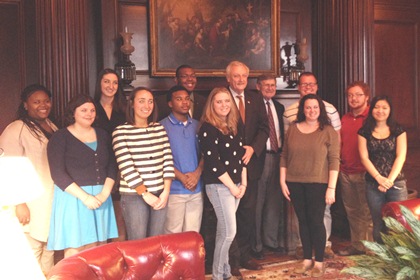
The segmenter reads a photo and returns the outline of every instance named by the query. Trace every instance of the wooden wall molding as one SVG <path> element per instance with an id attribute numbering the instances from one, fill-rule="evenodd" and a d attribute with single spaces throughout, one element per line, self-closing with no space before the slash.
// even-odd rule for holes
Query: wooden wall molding
<path id="1" fill-rule="evenodd" d="M 391 0 L 375 0 L 375 10 L 382 8 L 388 9 L 392 7 L 392 10 L 396 11 L 400 10 L 401 11 L 411 11 L 415 10 L 419 11 L 420 7 L 419 2 L 418 0 L 397 0 L 399 1 Z"/>
<path id="2" fill-rule="evenodd" d="M 56 116 L 61 116 L 67 103 L 74 95 L 81 94 L 89 94 L 88 55 L 87 40 L 88 29 L 88 0 L 37 0 L 36 4 L 39 65 L 39 81 L 52 91 L 54 95 L 53 102 L 53 109 Z"/>
<path id="3" fill-rule="evenodd" d="M 373 86 L 372 66 L 373 4 L 373 0 L 335 1 L 337 0 L 318 0 L 313 2 L 314 16 L 313 34 L 314 40 L 313 50 L 314 56 L 314 71 L 318 77 L 321 98 L 333 103 L 342 114 L 346 112 L 347 103 L 344 94 L 346 86 L 350 83 L 357 80 L 362 80 Z"/>

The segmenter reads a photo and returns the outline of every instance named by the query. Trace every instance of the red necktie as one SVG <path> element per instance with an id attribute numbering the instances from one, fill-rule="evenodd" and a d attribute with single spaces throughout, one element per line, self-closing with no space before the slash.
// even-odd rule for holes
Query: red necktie
<path id="1" fill-rule="evenodd" d="M 273 116 L 271 108 L 270 103 L 268 100 L 266 103 L 267 104 L 268 114 L 268 120 L 270 132 L 269 130 L 269 136 L 271 148 L 272 151 L 277 152 L 278 150 L 278 144 L 275 127 Z"/>
<path id="2" fill-rule="evenodd" d="M 243 100 L 243 96 L 241 95 L 236 95 L 236 96 L 239 100 L 239 107 L 238 105 L 239 109 L 240 115 L 243 122 L 244 124 L 245 122 L 245 110 Z"/>

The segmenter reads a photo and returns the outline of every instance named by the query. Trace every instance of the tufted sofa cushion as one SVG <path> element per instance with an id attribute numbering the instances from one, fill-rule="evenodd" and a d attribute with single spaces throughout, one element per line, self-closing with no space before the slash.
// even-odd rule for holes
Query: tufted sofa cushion
<path id="1" fill-rule="evenodd" d="M 385 217 L 387 216 L 395 218 L 398 221 L 405 227 L 409 230 L 411 231 L 411 227 L 408 224 L 401 212 L 399 205 L 402 205 L 406 207 L 413 212 L 413 213 L 420 221 L 420 198 L 415 198 L 417 199 L 411 199 L 402 201 L 394 202 L 389 202 L 384 205 L 382 209 L 382 216 Z"/>
<path id="2" fill-rule="evenodd" d="M 48 279 L 57 280 L 73 279 L 84 280 L 91 280 L 95 279 L 108 280 L 130 280 L 163 279 L 167 280 L 176 279 L 192 279 L 196 280 L 205 279 L 204 261 L 205 255 L 204 244 L 201 235 L 195 232 L 185 232 L 176 234 L 162 235 L 139 240 L 120 242 L 115 242 L 92 248 L 70 257 L 62 260 L 56 265 L 48 275 Z"/>

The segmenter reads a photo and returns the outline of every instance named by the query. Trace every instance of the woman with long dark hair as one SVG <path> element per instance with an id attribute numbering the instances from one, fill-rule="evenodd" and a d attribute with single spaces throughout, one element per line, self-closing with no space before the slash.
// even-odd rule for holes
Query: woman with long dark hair
<path id="1" fill-rule="evenodd" d="M 391 201 L 399 201 L 407 199 L 407 195 L 406 180 L 402 170 L 406 158 L 407 150 L 407 135 L 404 129 L 393 118 L 393 106 L 388 96 L 377 96 L 372 99 L 368 116 L 363 126 L 358 133 L 358 144 L 361 160 L 367 171 L 366 176 L 366 192 L 368 205 L 371 213 L 373 224 L 373 237 L 376 242 L 382 243 L 380 232 L 385 230 L 385 225 L 382 219 L 381 210 L 384 204 Z"/>
<path id="2" fill-rule="evenodd" d="M 47 155 L 47 145 L 49 140 L 57 128 L 49 118 L 51 110 L 51 92 L 45 87 L 39 84 L 35 84 L 26 87 L 21 94 L 21 101 L 17 111 L 17 116 L 16 120 L 7 126 L 0 137 L 0 148 L 3 148 L 5 156 L 27 156 L 34 166 L 43 184 L 45 190 L 41 197 L 33 201 L 27 203 L 23 203 L 16 206 L 16 215 L 18 219 L 23 226 L 24 231 L 44 274 L 47 274 L 54 264 L 54 251 L 48 250 L 46 245 L 48 237 L 51 211 L 53 196 L 53 182 L 51 178 Z"/>
<path id="3" fill-rule="evenodd" d="M 103 128 L 111 134 L 114 129 L 119 125 L 125 123 L 126 120 L 125 115 L 126 103 L 125 98 L 121 90 L 121 79 L 116 71 L 108 68 L 106 68 L 99 73 L 96 83 L 94 96 L 94 100 L 97 111 L 97 116 L 93 125 L 94 126 Z"/>
<path id="4" fill-rule="evenodd" d="M 126 102 L 125 97 L 121 89 L 121 80 L 117 72 L 112 69 L 106 68 L 99 73 L 97 78 L 94 96 L 94 98 L 96 109 L 96 117 L 93 127 L 99 127 L 106 130 L 110 136 L 116 127 L 126 122 Z M 118 190 L 119 186 L 119 180 L 118 178 L 111 193 L 116 218 L 118 227 L 118 238 L 114 239 L 114 241 L 124 241 L 126 238 L 126 231 L 120 203 L 120 195 Z"/>
<path id="5" fill-rule="evenodd" d="M 113 131 L 113 147 L 121 176 L 119 191 L 121 195 L 121 204 L 127 232 L 127 236 L 129 240 L 141 239 L 146 237 L 159 235 L 164 233 L 164 225 L 171 182 L 175 177 L 172 154 L 167 134 L 163 126 L 156 122 L 157 116 L 157 109 L 152 91 L 144 87 L 138 87 L 131 92 L 127 111 L 127 123 L 119 126 Z"/>

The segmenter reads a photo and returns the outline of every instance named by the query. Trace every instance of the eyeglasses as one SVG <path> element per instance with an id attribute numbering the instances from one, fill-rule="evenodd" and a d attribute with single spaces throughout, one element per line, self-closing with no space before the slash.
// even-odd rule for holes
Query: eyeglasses
<path id="1" fill-rule="evenodd" d="M 347 97 L 349 99 L 356 98 L 360 98 L 366 94 L 360 93 L 356 93 L 358 94 L 348 94 Z"/>
<path id="2" fill-rule="evenodd" d="M 305 87 L 314 87 L 318 84 L 316 83 L 301 83 L 300 86 Z"/>
<path id="3" fill-rule="evenodd" d="M 184 79 L 191 78 L 192 79 L 196 79 L 196 75 L 194 74 L 192 75 L 180 75 L 179 78 Z"/>

